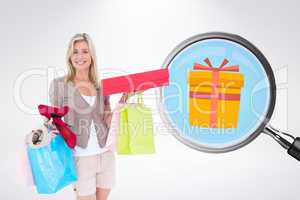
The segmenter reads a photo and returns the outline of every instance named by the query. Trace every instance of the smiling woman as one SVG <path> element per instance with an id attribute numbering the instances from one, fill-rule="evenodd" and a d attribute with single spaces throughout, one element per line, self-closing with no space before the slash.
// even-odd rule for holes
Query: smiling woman
<path id="1" fill-rule="evenodd" d="M 70 109 L 64 120 L 76 134 L 77 138 L 76 146 L 74 150 L 78 179 L 74 186 L 76 193 L 77 199 L 82 200 L 90 200 L 94 199 L 101 200 L 106 200 L 111 190 L 115 183 L 115 154 L 106 148 L 106 142 L 111 119 L 111 110 L 108 96 L 103 96 L 102 89 L 98 80 L 97 64 L 94 46 L 90 38 L 86 33 L 82 34 L 77 34 L 71 39 L 67 53 L 67 63 L 68 73 L 66 76 L 57 78 L 52 81 L 49 94 L 51 103 L 55 106 L 60 106 L 68 105 Z M 127 94 L 123 94 L 123 98 L 127 96 Z"/>
<path id="2" fill-rule="evenodd" d="M 78 82 L 83 81 L 87 81 L 87 79 L 91 81 L 96 87 L 98 83 L 97 72 L 97 65 L 96 60 L 95 49 L 93 44 L 90 38 L 86 33 L 81 33 L 83 34 L 77 34 L 74 36 L 70 42 L 67 54 L 67 62 L 68 68 L 67 81 L 72 81 L 76 78 Z"/>

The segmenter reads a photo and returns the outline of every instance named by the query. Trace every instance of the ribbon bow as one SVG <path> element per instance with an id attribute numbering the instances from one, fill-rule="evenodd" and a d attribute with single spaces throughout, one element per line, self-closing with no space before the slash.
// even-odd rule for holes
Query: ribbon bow
<path id="1" fill-rule="evenodd" d="M 208 66 L 197 63 L 195 63 L 193 68 L 196 70 L 201 70 L 218 71 L 226 71 L 239 72 L 239 66 L 237 65 L 229 66 L 225 66 L 230 62 L 226 59 L 224 59 L 220 66 L 218 67 L 220 68 L 214 68 L 209 59 L 210 58 L 206 58 L 205 60 L 204 58 L 204 61 L 207 65 Z"/>
<path id="2" fill-rule="evenodd" d="M 76 136 L 73 132 L 61 118 L 62 117 L 68 113 L 69 109 L 69 107 L 68 106 L 60 107 L 62 108 L 48 106 L 46 105 L 39 105 L 38 107 L 39 113 L 49 119 L 53 118 L 51 119 L 54 121 L 52 121 L 67 144 L 70 148 L 74 148 L 76 144 Z"/>

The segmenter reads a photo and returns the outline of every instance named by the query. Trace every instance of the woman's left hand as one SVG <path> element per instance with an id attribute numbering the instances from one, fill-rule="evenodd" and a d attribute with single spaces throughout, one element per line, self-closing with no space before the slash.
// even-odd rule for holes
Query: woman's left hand
<path id="1" fill-rule="evenodd" d="M 108 128 L 110 128 L 111 124 L 112 117 L 112 113 L 111 112 L 109 113 L 104 114 L 106 115 L 105 118 L 105 122 Z"/>

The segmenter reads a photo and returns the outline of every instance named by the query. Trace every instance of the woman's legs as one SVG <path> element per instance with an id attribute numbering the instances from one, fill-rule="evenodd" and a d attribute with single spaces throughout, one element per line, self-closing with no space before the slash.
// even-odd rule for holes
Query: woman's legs
<path id="1" fill-rule="evenodd" d="M 87 196 L 77 196 L 77 198 L 75 199 L 79 200 L 98 200 L 98 198 L 96 199 L 96 195 L 89 195 Z"/>
<path id="2" fill-rule="evenodd" d="M 107 200 L 110 193 L 111 189 L 115 184 L 115 156 L 113 152 L 108 151 L 99 155 L 93 156 L 88 156 L 76 157 L 76 163 L 78 175 L 78 181 L 74 184 L 74 188 L 76 192 L 77 200 Z"/>
<path id="3" fill-rule="evenodd" d="M 96 191 L 96 195 L 81 196 L 77 196 L 77 198 L 75 199 L 80 200 L 107 200 L 110 192 L 112 190 L 108 189 L 98 188 L 97 186 Z"/>
<path id="4" fill-rule="evenodd" d="M 107 200 L 110 192 L 110 189 L 108 189 L 98 188 L 97 186 L 96 191 L 96 200 Z"/>
<path id="5" fill-rule="evenodd" d="M 114 153 L 110 151 L 106 151 L 99 156 L 99 161 L 98 163 L 100 164 L 98 170 L 99 170 L 96 179 L 97 184 L 96 185 L 96 199 L 99 200 L 107 200 L 111 190 L 115 184 L 115 178 L 116 174 L 115 169 L 116 171 L 115 157 Z"/>
<path id="6" fill-rule="evenodd" d="M 95 174 L 96 176 L 96 172 L 97 160 L 98 162 L 97 156 L 79 156 L 75 157 L 78 178 L 77 182 L 75 182 L 74 186 L 74 190 L 76 194 L 76 199 L 79 200 L 96 200 L 96 179 Z"/>

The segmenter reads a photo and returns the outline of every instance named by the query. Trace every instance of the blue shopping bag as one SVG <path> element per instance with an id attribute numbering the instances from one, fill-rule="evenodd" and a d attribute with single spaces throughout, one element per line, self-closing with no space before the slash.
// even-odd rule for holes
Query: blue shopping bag
<path id="1" fill-rule="evenodd" d="M 55 193 L 61 189 L 77 180 L 77 174 L 73 154 L 72 150 L 68 147 L 61 135 L 55 135 L 51 140 L 49 144 L 40 148 L 33 148 L 28 145 L 28 155 L 30 162 L 36 188 L 38 193 L 43 194 L 50 194 Z"/>

